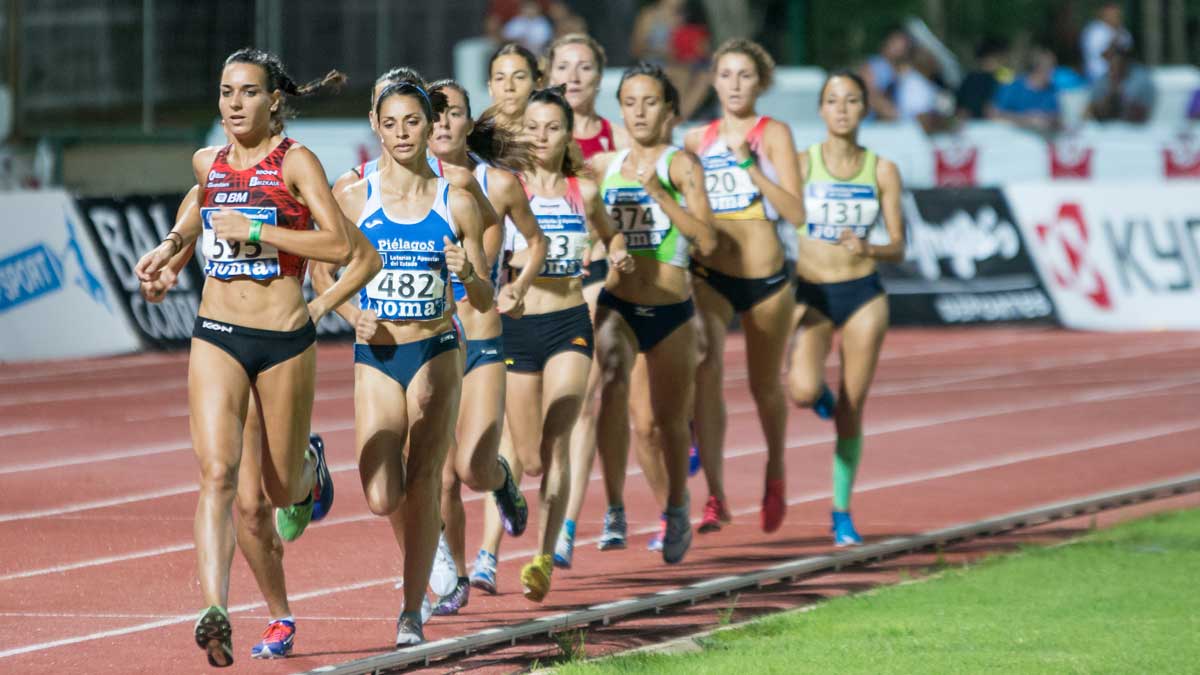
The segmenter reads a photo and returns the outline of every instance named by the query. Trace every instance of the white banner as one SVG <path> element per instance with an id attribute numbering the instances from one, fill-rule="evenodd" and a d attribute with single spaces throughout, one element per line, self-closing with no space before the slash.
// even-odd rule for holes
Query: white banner
<path id="1" fill-rule="evenodd" d="M 1005 193 L 1046 288 L 1051 292 L 1061 323 L 1070 328 L 1112 330 L 1200 329 L 1200 204 L 1195 187 L 1185 184 L 1125 183 L 1096 185 L 1080 182 L 1055 184 L 1033 183 L 1006 186 Z"/>
<path id="2" fill-rule="evenodd" d="M 98 356 L 137 351 L 141 345 L 126 317 L 119 297 L 106 277 L 94 244 L 68 195 L 61 191 L 19 191 L 0 194 L 0 313 L 0 361 L 13 361 Z"/>

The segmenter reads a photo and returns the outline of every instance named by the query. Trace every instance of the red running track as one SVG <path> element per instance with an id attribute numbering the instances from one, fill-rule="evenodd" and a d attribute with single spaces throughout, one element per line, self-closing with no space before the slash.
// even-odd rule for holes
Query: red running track
<path id="1" fill-rule="evenodd" d="M 190 634 L 200 603 L 191 538 L 196 471 L 187 432 L 186 354 L 150 354 L 97 360 L 0 366 L 0 672 L 176 673 L 209 671 Z M 854 505 L 857 524 L 869 541 L 1200 471 L 1200 333 L 1101 334 L 1009 328 L 1003 329 L 895 330 L 888 337 L 867 414 L 864 458 Z M 788 424 L 788 518 L 779 532 L 765 536 L 757 526 L 765 451 L 744 376 L 743 345 L 735 336 L 728 345 L 726 398 L 730 416 L 726 471 L 735 524 L 719 533 L 697 537 L 685 563 L 669 569 L 643 547 L 658 520 L 645 482 L 634 476 L 626 487 L 632 546 L 627 551 L 599 553 L 592 545 L 601 527 L 604 500 L 596 475 L 581 519 L 575 569 L 557 572 L 545 605 L 528 603 L 515 577 L 536 544 L 531 536 L 503 542 L 499 596 L 474 595 L 461 616 L 435 618 L 427 627 L 427 639 L 437 639 L 756 567 L 828 549 L 828 498 L 832 427 L 806 411 L 795 411 Z M 236 559 L 230 588 L 237 663 L 228 672 L 289 673 L 390 650 L 399 603 L 399 557 L 387 523 L 366 511 L 353 463 L 351 349 L 339 344 L 321 348 L 314 428 L 325 435 L 339 495 L 334 513 L 286 549 L 287 580 L 299 629 L 295 656 L 283 662 L 252 661 L 247 655 L 268 617 L 244 561 Z M 479 541 L 480 501 L 469 495 L 469 548 Z M 693 516 L 698 518 L 706 494 L 702 476 L 692 482 Z M 480 664 L 510 670 L 521 665 L 520 657 Z M 533 503 L 536 483 L 528 478 L 522 486 Z"/>

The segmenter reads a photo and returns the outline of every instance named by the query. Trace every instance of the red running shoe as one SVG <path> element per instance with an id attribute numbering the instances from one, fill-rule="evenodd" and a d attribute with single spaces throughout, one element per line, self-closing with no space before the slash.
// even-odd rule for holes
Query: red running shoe
<path id="1" fill-rule="evenodd" d="M 782 479 L 768 479 L 766 483 L 761 512 L 761 524 L 764 532 L 771 533 L 777 530 L 782 524 L 786 510 L 784 483 Z"/>
<path id="2" fill-rule="evenodd" d="M 706 502 L 703 516 L 697 531 L 701 533 L 707 533 L 719 531 L 723 524 L 727 524 L 731 521 L 731 517 L 724 503 L 714 495 L 710 495 Z"/>

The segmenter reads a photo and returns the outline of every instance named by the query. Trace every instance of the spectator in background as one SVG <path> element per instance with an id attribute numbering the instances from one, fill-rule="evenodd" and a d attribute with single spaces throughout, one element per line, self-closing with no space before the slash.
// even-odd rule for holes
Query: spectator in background
<path id="1" fill-rule="evenodd" d="M 948 95 L 935 84 L 939 68 L 935 57 L 925 49 L 910 49 L 911 57 L 898 63 L 896 69 L 895 102 L 895 114 L 898 121 L 917 121 L 926 133 L 934 133 L 951 130 L 957 122 L 952 114 L 953 104 Z"/>
<path id="2" fill-rule="evenodd" d="M 983 39 L 976 50 L 976 69 L 967 73 L 956 92 L 957 112 L 961 118 L 981 119 L 986 116 L 988 104 L 992 101 L 998 88 L 1013 81 L 1012 73 L 1006 66 L 1009 50 L 1008 40 L 1002 37 L 988 36 Z"/>
<path id="3" fill-rule="evenodd" d="M 1105 57 L 1106 50 L 1115 42 L 1123 49 L 1128 50 L 1133 48 L 1132 35 L 1123 24 L 1122 2 L 1110 1 L 1104 3 L 1098 8 L 1095 19 L 1086 25 L 1080 35 L 1080 46 L 1084 61 L 1085 74 L 1091 82 L 1097 82 L 1107 74 L 1108 63 Z"/>
<path id="4" fill-rule="evenodd" d="M 666 68 L 671 63 L 672 37 L 675 30 L 683 21 L 684 0 L 657 0 L 639 11 L 634 23 L 630 51 L 635 60 L 644 60 Z"/>
<path id="5" fill-rule="evenodd" d="M 896 26 L 888 31 L 881 45 L 879 53 L 868 58 L 860 69 L 860 75 L 867 86 L 871 112 L 875 118 L 883 120 L 893 120 L 898 118 L 898 112 L 895 105 L 899 66 L 910 59 L 913 46 L 911 38 L 903 28 Z"/>
<path id="6" fill-rule="evenodd" d="M 1200 120 L 1200 89 L 1197 89 L 1192 96 L 1187 111 L 1187 118 L 1190 120 Z"/>
<path id="7" fill-rule="evenodd" d="M 501 39 L 506 42 L 515 42 L 525 47 L 535 54 L 541 54 L 544 49 L 554 37 L 554 27 L 551 22 L 543 12 L 542 6 L 535 0 L 524 0 L 520 3 L 519 12 L 505 23 L 501 31 Z"/>
<path id="8" fill-rule="evenodd" d="M 988 118 L 1007 121 L 1021 127 L 1043 133 L 1057 130 L 1060 125 L 1060 113 L 1057 92 L 1052 81 L 1058 60 L 1050 50 L 1037 46 L 1032 51 L 1030 68 L 1027 72 L 1010 83 L 998 89 L 988 109 Z"/>
<path id="9" fill-rule="evenodd" d="M 712 43 L 705 8 L 699 0 L 687 0 L 682 16 L 671 37 L 671 65 L 667 73 L 676 84 L 680 92 L 680 116 L 685 120 L 690 119 L 709 96 L 712 77 L 710 66 Z"/>
<path id="10" fill-rule="evenodd" d="M 1094 84 L 1091 99 L 1088 108 L 1088 116 L 1098 121 L 1122 121 L 1134 123 L 1143 123 L 1148 119 L 1153 108 L 1156 93 L 1148 69 L 1135 61 L 1132 50 L 1115 38 L 1104 52 L 1107 67 L 1105 76 Z"/>
<path id="11" fill-rule="evenodd" d="M 555 37 L 560 37 L 571 34 L 587 34 L 587 23 L 582 17 L 571 10 L 567 3 L 560 0 L 552 0 L 546 10 L 546 15 L 552 21 Z"/>

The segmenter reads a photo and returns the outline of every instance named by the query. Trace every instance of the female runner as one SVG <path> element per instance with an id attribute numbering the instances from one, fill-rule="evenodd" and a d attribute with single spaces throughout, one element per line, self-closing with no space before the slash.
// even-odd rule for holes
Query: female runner
<path id="1" fill-rule="evenodd" d="M 501 312 L 519 317 L 527 292 L 545 260 L 546 244 L 521 185 L 512 171 L 525 164 L 527 149 L 491 118 L 472 123 L 469 98 L 464 88 L 452 79 L 434 83 L 429 90 L 446 96 L 447 106 L 435 125 L 429 146 L 440 167 L 448 177 L 456 168 L 477 182 L 486 198 L 479 207 L 485 213 L 484 248 L 491 265 L 493 284 L 499 284 L 500 254 L 506 225 L 516 228 L 529 244 L 529 265 L 501 289 L 494 309 L 479 313 L 468 303 L 456 305 L 466 341 L 466 363 L 454 454 L 443 470 L 442 513 L 445 526 L 430 584 L 442 595 L 433 610 L 437 615 L 454 614 L 468 603 L 470 586 L 466 576 L 465 514 L 460 490 L 464 483 L 476 491 L 490 491 L 505 531 L 512 536 L 520 536 L 525 529 L 526 503 L 516 488 L 507 460 L 497 454 L 503 425 L 506 374 L 501 329 Z M 456 302 L 463 299 L 465 291 L 456 279 L 452 279 Z M 451 583 L 436 583 L 439 575 Z M 486 509 L 489 519 L 496 512 Z"/>
<path id="2" fill-rule="evenodd" d="M 612 265 L 619 273 L 632 271 L 633 261 L 626 253 L 623 238 L 614 236 L 595 181 L 577 176 L 579 168 L 568 153 L 573 127 L 573 114 L 559 87 L 534 92 L 525 111 L 526 138 L 534 145 L 534 164 L 522 176 L 531 207 L 550 245 L 544 266 L 526 298 L 525 312 L 520 318 L 504 317 L 505 352 L 509 373 L 506 414 L 513 446 L 512 464 L 529 475 L 541 475 L 541 527 L 539 533 L 539 553 L 522 569 L 521 580 L 526 598 L 541 602 L 550 589 L 553 550 L 567 504 L 568 476 L 568 440 L 580 408 L 593 352 L 593 326 L 582 292 L 583 263 L 589 244 L 589 229 L 605 242 Z M 515 236 L 506 248 L 512 250 L 511 268 L 528 267 L 524 240 Z"/>
<path id="3" fill-rule="evenodd" d="M 792 351 L 788 382 L 790 398 L 799 406 L 812 407 L 822 397 L 825 364 L 835 331 L 841 329 L 841 381 L 834 411 L 837 434 L 834 459 L 832 531 L 837 546 L 862 543 L 849 514 L 850 495 L 862 450 L 862 413 L 888 325 L 888 302 L 875 267 L 878 260 L 898 262 L 904 258 L 905 232 L 901 206 L 901 180 L 896 165 L 858 144 L 858 129 L 868 110 L 867 89 L 858 75 L 843 71 L 830 75 L 822 88 L 819 113 L 827 126 L 828 138 L 799 157 L 805 184 L 805 210 L 807 214 L 807 237 L 800 239 L 796 300 L 803 310 L 800 335 Z M 890 241 L 887 245 L 871 244 L 866 238 L 881 212 Z"/>
<path id="4" fill-rule="evenodd" d="M 784 464 L 787 404 L 780 379 L 795 303 L 789 289 L 789 273 L 775 223 L 782 213 L 789 222 L 804 222 L 799 165 L 792 135 L 788 125 L 755 112 L 756 98 L 770 87 L 775 62 L 759 44 L 737 37 L 722 44 L 713 57 L 714 85 L 722 106 L 722 118 L 692 130 L 685 136 L 685 147 L 699 156 L 704 168 L 708 198 L 716 219 L 719 247 L 710 255 L 694 255 L 691 265 L 698 317 L 706 346 L 696 374 L 695 433 L 709 494 L 699 532 L 714 532 L 730 520 L 723 480 L 723 453 L 726 430 L 723 372 L 726 332 L 736 314 L 743 329 L 750 387 L 767 444 L 768 454 L 760 524 L 765 532 L 774 532 L 781 524 L 785 513 Z"/>
<path id="5" fill-rule="evenodd" d="M 492 112 L 496 117 L 498 125 L 512 133 L 518 135 L 522 132 L 524 120 L 523 115 L 531 93 L 540 82 L 543 75 L 539 67 L 537 57 L 525 47 L 515 43 L 508 43 L 503 45 L 494 52 L 489 61 L 489 70 L 488 91 L 493 103 Z"/>
<path id="6" fill-rule="evenodd" d="M 195 529 L 202 592 L 209 605 L 195 624 L 195 639 L 214 667 L 232 664 L 232 633 L 227 612 L 229 571 L 234 545 L 232 514 L 247 404 L 253 393 L 262 412 L 267 453 L 263 458 L 263 487 L 277 507 L 276 526 L 284 540 L 297 538 L 312 518 L 315 502 L 327 515 L 330 478 L 319 447 L 310 452 L 308 442 L 315 373 L 315 321 L 357 290 L 371 276 L 374 256 L 355 243 L 352 226 L 343 218 L 329 190 L 322 166 L 309 150 L 282 135 L 286 95 L 304 96 L 341 77 L 334 72 L 319 82 L 297 87 L 277 57 L 259 50 L 242 49 L 227 57 L 221 78 L 219 108 L 233 142 L 223 148 L 209 147 L 195 153 L 192 167 L 199 183 L 206 281 L 191 348 L 188 385 L 192 435 L 201 474 Z M 337 287 L 306 305 L 300 289 L 308 257 L 350 266 Z M 149 281 L 179 252 L 201 235 L 194 227 L 175 230 L 138 265 L 139 279 Z"/>
<path id="7" fill-rule="evenodd" d="M 397 623 L 396 646 L 401 647 L 423 642 L 421 607 L 434 556 L 440 527 L 438 497 L 441 469 L 454 432 L 463 369 L 445 291 L 450 271 L 460 276 L 472 304 L 485 312 L 492 304 L 492 285 L 474 269 L 487 269 L 481 241 L 481 218 L 472 195 L 435 175 L 427 161 L 427 144 L 436 113 L 444 108 L 445 99 L 407 81 L 385 87 L 374 105 L 377 129 L 390 161 L 336 195 L 344 213 L 353 214 L 384 266 L 359 295 L 358 305 L 343 304 L 336 310 L 356 328 L 355 365 L 356 436 L 360 475 L 369 507 L 374 514 L 388 517 L 404 558 L 404 603 Z M 321 290 L 333 284 L 332 265 L 314 268 L 314 287 Z"/>
<path id="8" fill-rule="evenodd" d="M 597 356 L 603 372 L 597 439 L 598 449 L 603 462 L 609 507 L 605 529 L 619 516 L 623 522 L 623 488 L 629 441 L 630 374 L 637 353 L 645 354 L 651 423 L 645 434 L 654 452 L 664 458 L 668 484 L 662 555 L 667 564 L 681 561 L 691 541 L 686 483 L 689 443 L 688 419 L 692 404 L 697 333 L 691 321 L 694 311 L 688 279 L 689 242 L 703 255 L 712 254 L 716 241 L 701 168 L 694 156 L 664 142 L 660 132 L 678 94 L 659 67 L 642 62 L 624 72 L 617 94 L 631 142 L 629 150 L 595 156 L 592 163 L 597 175 L 604 176 L 601 192 L 636 262 L 632 274 L 609 276 L 599 296 L 596 321 Z"/>

